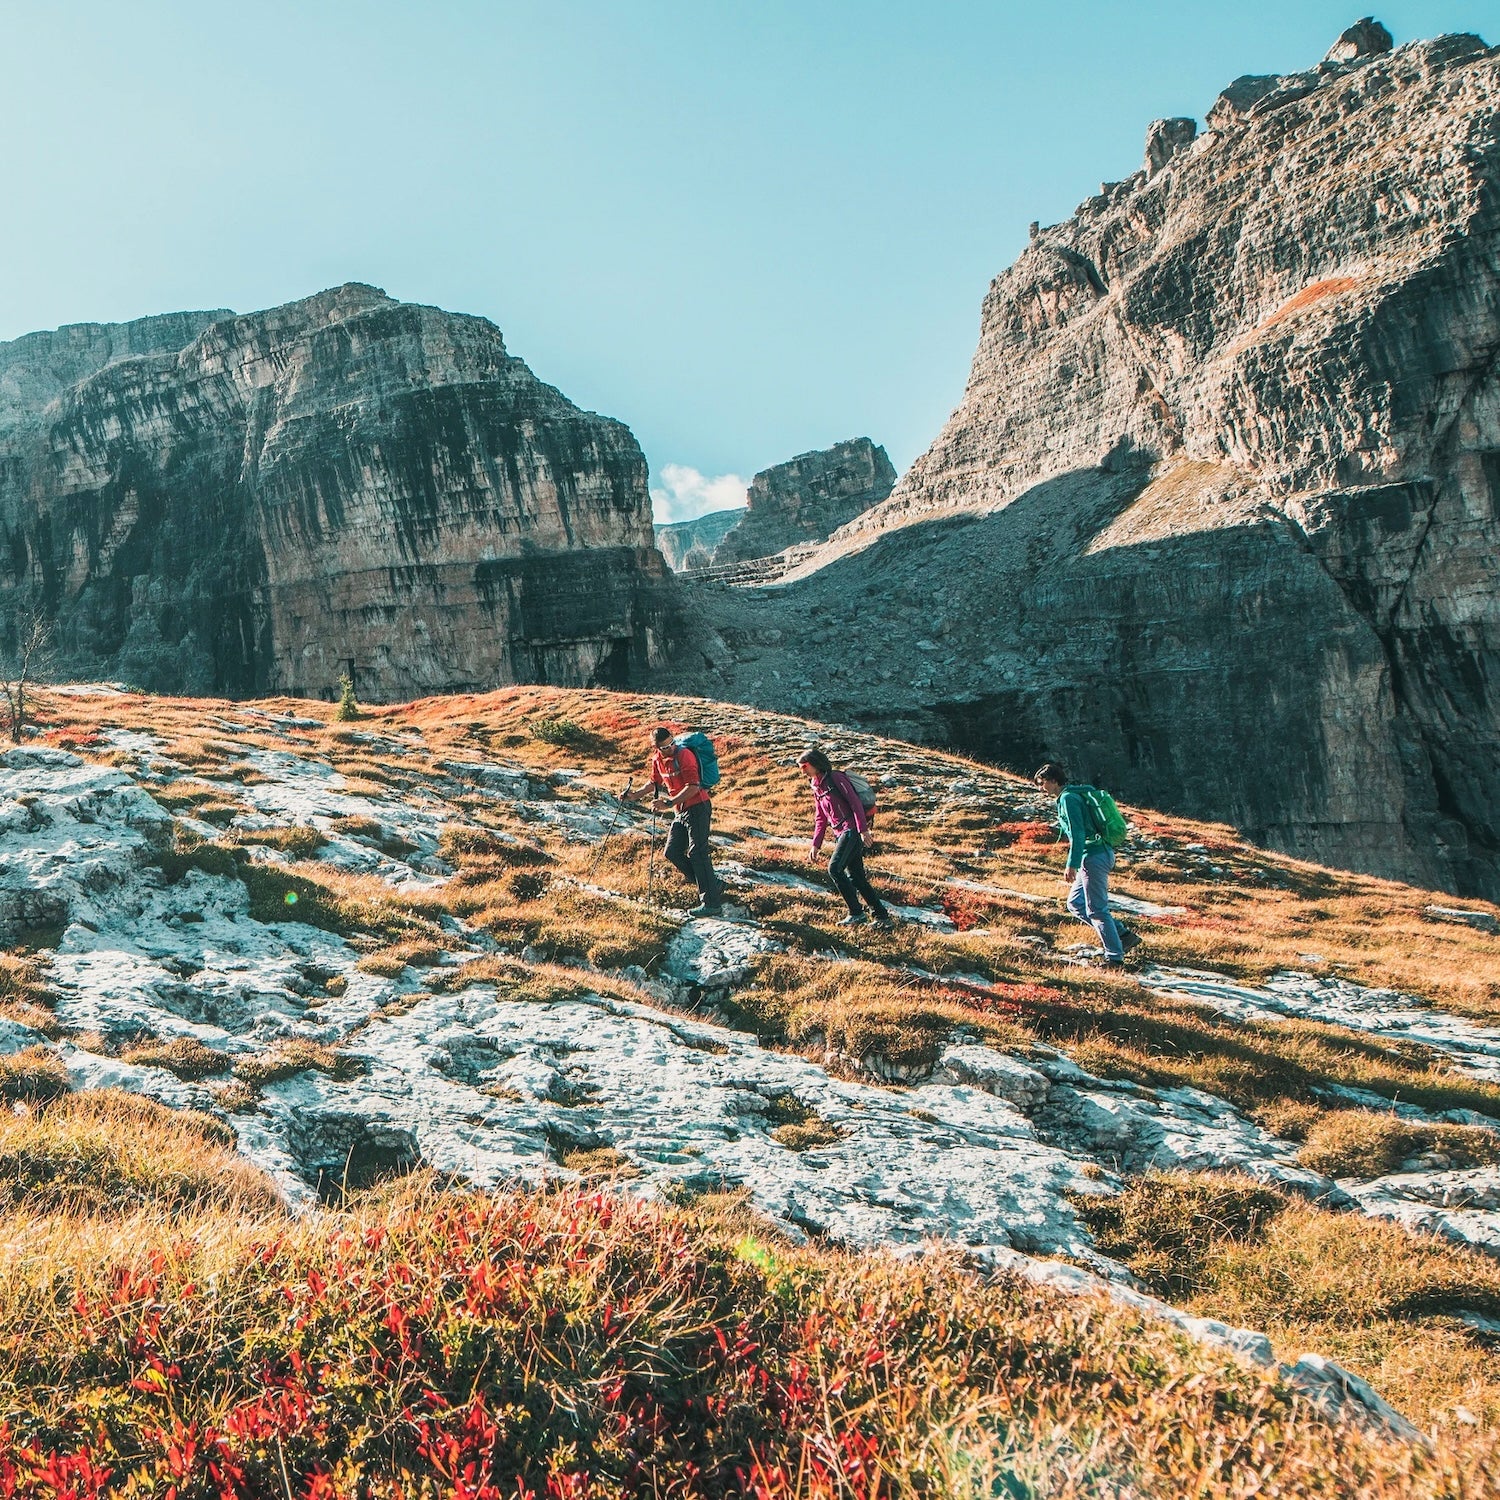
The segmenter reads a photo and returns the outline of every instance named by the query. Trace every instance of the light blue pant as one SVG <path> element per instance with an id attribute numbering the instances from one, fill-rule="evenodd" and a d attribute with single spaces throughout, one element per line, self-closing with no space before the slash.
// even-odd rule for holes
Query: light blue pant
<path id="1" fill-rule="evenodd" d="M 1098 935 L 1107 959 L 1123 958 L 1122 944 L 1116 924 L 1110 913 L 1108 898 L 1108 876 L 1116 861 L 1113 849 L 1103 848 L 1085 854 L 1067 898 L 1068 909 L 1081 921 L 1093 927 Z"/>

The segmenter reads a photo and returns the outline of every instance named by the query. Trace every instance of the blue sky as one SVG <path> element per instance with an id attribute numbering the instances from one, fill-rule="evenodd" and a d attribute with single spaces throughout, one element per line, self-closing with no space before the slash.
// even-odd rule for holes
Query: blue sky
<path id="1" fill-rule="evenodd" d="M 847 436 L 870 434 L 902 469 L 927 445 L 961 394 L 986 285 L 1023 247 L 1029 220 L 1057 221 L 1104 181 L 1133 171 L 1152 117 L 1202 114 L 1233 76 L 1311 66 L 1359 12 L 1358 1 L 1270 0 L 1237 7 L 1196 0 L 991 0 L 740 0 L 359 0 L 5 3 L 0 170 L 0 339 L 38 328 L 191 307 L 262 308 L 350 279 L 377 283 L 396 296 L 492 317 L 514 352 L 580 404 L 625 419 L 641 440 L 666 503 L 682 513 L 736 499 L 738 476 Z M 1400 41 L 1458 29 L 1500 40 L 1497 0 L 1401 0 L 1376 11 Z"/>

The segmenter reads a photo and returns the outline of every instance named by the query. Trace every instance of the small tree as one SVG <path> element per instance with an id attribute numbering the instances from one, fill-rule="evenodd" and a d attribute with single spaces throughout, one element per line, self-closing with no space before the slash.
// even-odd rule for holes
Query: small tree
<path id="1" fill-rule="evenodd" d="M 346 673 L 339 678 L 340 695 L 335 717 L 339 721 L 350 721 L 360 719 L 362 716 L 351 677 Z"/>
<path id="2" fill-rule="evenodd" d="M 28 709 L 28 690 L 49 658 L 53 635 L 52 622 L 34 608 L 24 607 L 15 611 L 13 645 L 3 666 L 0 687 L 4 694 L 9 718 L 10 738 L 18 745 L 22 740 Z"/>

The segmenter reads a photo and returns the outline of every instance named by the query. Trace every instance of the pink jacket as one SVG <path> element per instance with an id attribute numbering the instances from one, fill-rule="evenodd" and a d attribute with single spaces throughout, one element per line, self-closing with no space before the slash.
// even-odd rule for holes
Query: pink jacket
<path id="1" fill-rule="evenodd" d="M 814 850 L 820 847 L 826 833 L 830 828 L 838 835 L 852 829 L 862 835 L 869 829 L 871 820 L 865 811 L 861 800 L 846 776 L 835 769 L 831 775 L 814 784 L 816 812 L 812 841 Z"/>

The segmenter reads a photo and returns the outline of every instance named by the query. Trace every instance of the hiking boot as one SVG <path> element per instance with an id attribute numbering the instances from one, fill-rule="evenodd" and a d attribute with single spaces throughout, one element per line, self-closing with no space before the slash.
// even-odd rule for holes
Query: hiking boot
<path id="1" fill-rule="evenodd" d="M 866 925 L 866 916 L 862 913 L 851 914 L 841 919 L 837 925 L 844 927 L 852 927 Z"/>
<path id="2" fill-rule="evenodd" d="M 887 912 L 879 915 L 873 915 L 870 919 L 872 925 L 883 931 L 891 931 L 895 925 L 891 916 Z"/>
<path id="3" fill-rule="evenodd" d="M 1143 940 L 1139 934 L 1130 929 L 1117 925 L 1117 929 L 1120 939 L 1123 954 L 1128 954 L 1140 945 Z"/>
<path id="4" fill-rule="evenodd" d="M 689 910 L 688 915 L 693 918 L 706 917 L 719 917 L 722 913 L 723 907 L 722 900 L 715 899 L 711 901 L 706 900 Z"/>

